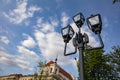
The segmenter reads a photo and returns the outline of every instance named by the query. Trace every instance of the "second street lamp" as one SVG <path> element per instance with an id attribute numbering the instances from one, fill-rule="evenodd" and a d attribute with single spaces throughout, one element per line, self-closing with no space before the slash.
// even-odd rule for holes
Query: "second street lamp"
<path id="1" fill-rule="evenodd" d="M 91 30 L 96 34 L 100 34 L 101 32 L 102 27 L 102 23 L 100 14 L 95 14 L 97 15 L 91 15 L 88 19 L 87 17 L 87 22 L 88 26 L 90 29 Z"/>
<path id="2" fill-rule="evenodd" d="M 66 27 L 62 28 L 61 32 L 65 43 L 68 43 L 72 38 L 74 34 L 74 32 L 73 28 L 69 25 Z"/>
<path id="3" fill-rule="evenodd" d="M 104 47 L 104 46 L 101 36 L 100 36 L 102 28 L 102 22 L 100 14 L 95 14 L 97 15 L 91 15 L 91 16 L 87 18 L 87 23 L 90 30 L 96 34 L 97 34 L 99 39 L 100 43 L 101 46 L 92 48 L 87 48 L 87 50 L 100 49 Z"/>
<path id="4" fill-rule="evenodd" d="M 75 51 L 68 54 L 66 54 L 67 43 L 69 43 L 69 42 L 72 38 L 74 34 L 74 32 L 73 28 L 69 25 L 66 27 L 62 28 L 61 33 L 62 33 L 62 37 L 63 37 L 65 43 L 64 54 L 66 56 L 73 54 L 75 54 L 77 51 L 77 47 L 75 39 L 73 39 L 73 43 L 75 44 L 73 44 L 75 48 Z"/>

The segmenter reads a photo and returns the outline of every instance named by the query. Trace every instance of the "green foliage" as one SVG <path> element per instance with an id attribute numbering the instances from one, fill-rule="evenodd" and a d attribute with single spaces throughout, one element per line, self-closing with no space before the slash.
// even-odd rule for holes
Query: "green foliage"
<path id="1" fill-rule="evenodd" d="M 109 67 L 106 63 L 106 56 L 104 55 L 103 54 L 104 51 L 101 49 L 97 50 L 85 51 L 84 59 L 85 61 L 85 76 L 87 79 L 85 80 L 94 80 L 92 79 L 98 80 L 102 79 L 104 78 L 101 78 L 106 76 L 107 68 Z"/>
<path id="2" fill-rule="evenodd" d="M 38 63 L 39 70 L 40 69 L 44 66 L 46 62 L 40 61 Z"/>
<path id="3" fill-rule="evenodd" d="M 38 74 L 36 73 L 34 73 L 34 80 L 37 80 Z"/>
<path id="4" fill-rule="evenodd" d="M 111 53 L 105 54 L 104 51 L 102 49 L 85 51 L 84 56 L 85 72 L 85 80 L 118 80 L 120 77 L 120 46 L 115 46 L 111 49 L 113 50 L 109 52 Z M 80 67 L 80 65 L 78 62 L 78 67 Z M 79 68 L 78 71 L 80 71 Z"/>
<path id="5" fill-rule="evenodd" d="M 43 63 L 43 61 L 39 61 L 37 66 L 39 69 L 42 74 L 41 68 L 46 64 L 45 60 Z M 34 80 L 41 80 L 41 74 L 39 77 L 37 72 L 36 71 L 34 74 Z"/>
<path id="6" fill-rule="evenodd" d="M 114 78 L 114 79 L 118 79 L 118 76 L 120 79 L 120 46 L 114 46 L 113 48 L 112 46 L 112 51 L 109 51 L 111 52 L 107 54 L 108 58 L 108 64 L 112 67 L 111 74 Z"/>

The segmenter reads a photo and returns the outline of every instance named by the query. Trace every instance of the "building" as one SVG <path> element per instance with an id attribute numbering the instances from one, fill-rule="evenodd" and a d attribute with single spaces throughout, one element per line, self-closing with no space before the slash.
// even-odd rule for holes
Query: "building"
<path id="1" fill-rule="evenodd" d="M 41 73 L 39 75 L 41 79 L 42 80 L 74 80 L 74 78 L 67 72 L 60 67 L 56 62 L 51 61 L 49 62 L 41 69 Z"/>
<path id="2" fill-rule="evenodd" d="M 5 76 L 0 76 L 0 80 L 74 80 L 74 78 L 67 72 L 60 67 L 56 62 L 51 61 L 46 64 L 41 68 L 41 72 L 37 75 L 27 75 L 17 74 L 13 74 Z"/>
<path id="3" fill-rule="evenodd" d="M 22 77 L 22 74 L 9 74 L 11 75 L 4 76 L 0 76 L 0 80 L 19 80 L 20 77 Z"/>
<path id="4" fill-rule="evenodd" d="M 34 75 L 24 75 L 20 77 L 19 80 L 35 80 L 35 79 Z"/>
<path id="5" fill-rule="evenodd" d="M 0 80 L 35 80 L 33 75 L 28 75 L 16 74 L 9 74 L 11 75 L 4 76 L 0 76 Z"/>

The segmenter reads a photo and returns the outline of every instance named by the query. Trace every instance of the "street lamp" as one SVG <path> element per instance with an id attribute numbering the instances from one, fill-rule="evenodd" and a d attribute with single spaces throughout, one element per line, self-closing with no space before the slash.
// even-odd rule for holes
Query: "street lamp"
<path id="1" fill-rule="evenodd" d="M 74 17 L 73 15 L 73 20 L 77 26 L 79 30 L 77 34 L 76 32 L 76 34 L 75 38 L 74 38 L 77 44 L 77 45 L 79 52 L 79 61 L 80 65 L 78 70 L 81 70 L 79 71 L 79 75 L 78 79 L 82 78 L 80 79 L 83 80 L 84 80 L 84 60 L 83 55 L 84 45 L 88 45 L 86 44 L 90 41 L 89 40 L 88 36 L 85 32 L 84 35 L 82 35 L 81 30 L 81 28 L 85 21 L 85 19 L 82 13 L 80 13 L 76 14 Z"/>
<path id="2" fill-rule="evenodd" d="M 97 34 L 99 39 L 100 43 L 101 46 L 92 48 L 87 48 L 87 50 L 100 49 L 104 47 L 104 46 L 100 33 L 101 35 L 102 26 L 102 22 L 100 14 L 95 14 L 97 15 L 91 15 L 91 16 L 87 18 L 87 23 L 90 30 L 96 34 Z"/>
<path id="3" fill-rule="evenodd" d="M 63 37 L 65 43 L 68 43 L 72 38 L 74 34 L 74 32 L 73 28 L 69 25 L 66 27 L 62 28 L 61 33 L 62 33 L 62 37 Z"/>
<path id="4" fill-rule="evenodd" d="M 95 14 L 97 15 L 91 15 L 88 19 L 87 17 L 87 22 L 88 26 L 90 29 L 91 30 L 96 34 L 100 34 L 101 32 L 102 27 L 102 23 L 100 14 Z"/>
<path id="5" fill-rule="evenodd" d="M 77 26 L 78 28 L 82 27 L 82 26 L 84 23 L 85 19 L 82 13 L 80 13 L 76 14 L 74 17 L 73 15 L 73 20 Z"/>
<path id="6" fill-rule="evenodd" d="M 69 42 L 72 38 L 74 34 L 74 31 L 70 25 L 69 25 L 61 30 L 63 39 L 64 39 L 65 45 L 64 51 L 64 55 L 67 56 L 73 54 L 75 54 L 77 51 L 77 47 L 79 51 L 79 61 L 80 65 L 79 70 L 80 70 L 79 75 L 79 79 L 84 80 L 85 80 L 84 77 L 84 64 L 83 51 L 85 50 L 89 50 L 100 49 L 104 47 L 104 45 L 102 39 L 100 35 L 102 28 L 102 23 L 100 14 L 93 15 L 88 18 L 87 17 L 87 22 L 88 26 L 92 32 L 93 32 L 98 35 L 98 36 L 101 46 L 97 47 L 89 48 L 87 48 L 87 44 L 89 43 L 89 38 L 87 34 L 86 33 L 82 34 L 81 32 L 81 28 L 84 23 L 85 19 L 82 13 L 80 13 L 76 14 L 74 17 L 73 15 L 73 20 L 77 26 L 79 30 L 80 31 L 76 32 L 76 35 L 73 39 L 73 46 L 75 47 L 75 51 L 71 53 L 66 54 L 66 51 L 67 43 L 69 43 Z"/>
<path id="7" fill-rule="evenodd" d="M 69 25 L 68 26 L 61 29 L 62 36 L 64 40 L 65 43 L 64 54 L 66 56 L 73 54 L 75 54 L 77 51 L 77 46 L 74 38 L 73 41 L 74 44 L 73 44 L 75 48 L 75 51 L 68 54 L 66 54 L 66 51 L 67 43 L 69 43 L 69 42 L 72 38 L 74 36 L 74 32 L 73 28 Z"/>

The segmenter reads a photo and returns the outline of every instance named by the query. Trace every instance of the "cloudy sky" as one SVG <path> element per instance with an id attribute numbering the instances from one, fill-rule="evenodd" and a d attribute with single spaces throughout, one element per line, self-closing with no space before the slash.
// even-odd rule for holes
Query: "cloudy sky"
<path id="1" fill-rule="evenodd" d="M 69 23 L 73 28 L 77 33 L 78 30 L 76 26 L 73 22 L 72 17 L 76 14 L 80 12 L 84 14 L 85 18 L 89 17 L 92 14 L 100 13 L 102 17 L 103 29 L 101 34 L 105 45 L 104 51 L 105 49 L 106 53 L 110 51 L 112 46 L 116 45 L 120 45 L 120 38 L 119 34 L 120 30 L 120 3 L 118 3 L 112 4 L 112 0 L 59 0 L 50 0 L 52 1 L 46 0 L 0 0 L 0 75 L 5 75 L 13 73 L 32 74 L 37 71 L 38 71 L 37 66 L 38 61 L 42 60 L 43 61 L 47 61 L 54 60 L 57 56 L 58 58 L 58 64 L 63 68 L 73 75 L 77 77 L 77 71 L 76 64 L 74 60 L 75 57 L 78 57 L 78 54 L 73 55 L 65 57 L 63 54 L 64 47 L 64 43 L 61 34 L 61 28 L 67 26 Z M 82 33 L 86 32 L 89 36 L 90 42 L 89 44 L 92 46 L 97 46 L 100 44 L 99 43 L 96 36 L 88 29 L 86 22 L 85 22 L 82 28 Z M 68 47 L 68 52 L 73 51 L 72 43 L 70 43 Z"/>

